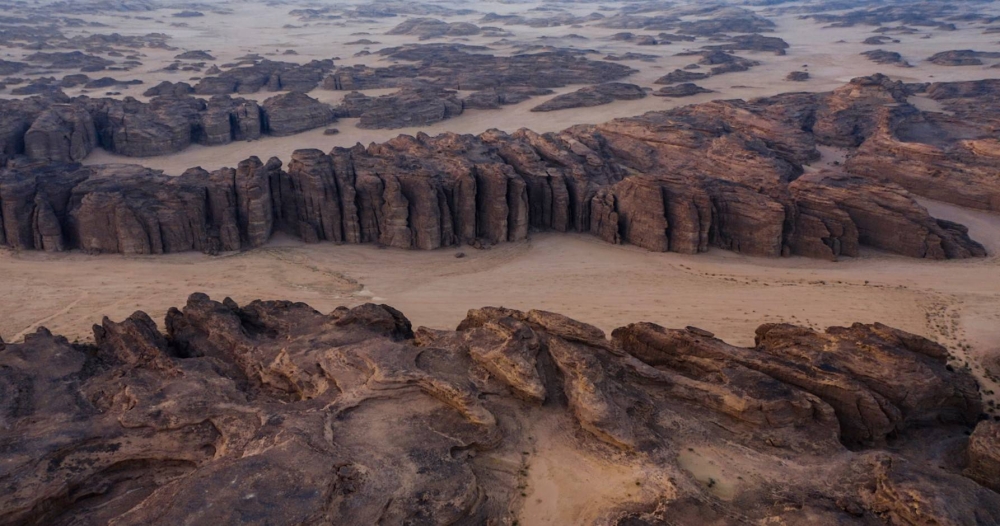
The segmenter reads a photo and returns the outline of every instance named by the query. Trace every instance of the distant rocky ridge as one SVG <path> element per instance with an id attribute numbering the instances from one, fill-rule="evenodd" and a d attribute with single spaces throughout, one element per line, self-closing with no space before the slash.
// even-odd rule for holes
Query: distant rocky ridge
<path id="1" fill-rule="evenodd" d="M 323 89 L 341 90 L 378 89 L 425 85 L 454 90 L 476 90 L 513 87 L 553 88 L 576 84 L 593 84 L 617 80 L 637 72 L 632 68 L 611 62 L 591 60 L 577 52 L 559 51 L 501 56 L 488 55 L 489 48 L 454 44 L 423 44 L 384 49 L 378 53 L 388 58 L 411 63 L 380 67 L 356 66 L 337 69 L 322 82 Z"/>
<path id="2" fill-rule="evenodd" d="M 799 255 L 829 259 L 857 255 L 861 245 L 919 258 L 966 258 L 986 255 L 963 226 L 931 217 L 906 190 L 980 209 L 1000 210 L 996 178 L 997 140 L 986 132 L 992 121 L 957 123 L 956 118 L 922 112 L 904 102 L 913 87 L 879 76 L 859 79 L 829 94 L 796 93 L 753 101 L 718 101 L 541 135 L 526 130 L 473 135 L 405 136 L 365 147 L 297 151 L 284 170 L 280 160 L 249 159 L 238 166 L 208 173 L 197 168 L 176 179 L 140 168 L 39 165 L 14 159 L 0 177 L 1 244 L 20 250 L 83 250 L 91 252 L 160 253 L 184 250 L 229 251 L 261 246 L 278 229 L 310 242 L 372 243 L 401 248 L 431 249 L 468 243 L 479 246 L 526 239 L 531 231 L 588 232 L 612 243 L 631 243 L 651 250 L 696 253 L 717 247 L 755 256 Z M 960 109 L 959 101 L 992 92 L 989 84 L 960 83 L 919 87 Z M 805 165 L 818 159 L 820 143 L 853 149 L 845 167 L 847 172 L 805 172 Z M 79 144 L 90 140 L 89 129 L 77 133 Z"/>
<path id="3" fill-rule="evenodd" d="M 576 108 L 597 106 L 611 103 L 618 100 L 638 100 L 646 97 L 646 93 L 639 85 L 613 82 L 584 87 L 576 91 L 557 96 L 531 109 L 532 112 L 545 112 Z"/>
<path id="4" fill-rule="evenodd" d="M 72 343 L 42 327 L 17 343 L 0 344 L 0 478 L 0 524 L 231 524 L 252 521 L 263 524 L 512 524 L 527 514 L 534 471 L 566 457 L 591 471 L 563 464 L 566 475 L 611 476 L 623 489 L 574 513 L 574 523 L 643 526 L 670 524 L 826 524 L 865 525 L 932 524 L 997 524 L 1000 520 L 1000 427 L 983 418 L 978 386 L 968 370 L 951 368 L 948 349 L 925 338 L 876 323 L 816 330 L 785 324 L 762 324 L 751 347 L 732 346 L 700 328 L 668 329 L 652 323 L 635 323 L 614 330 L 610 338 L 598 328 L 552 312 L 488 307 L 470 310 L 455 330 L 415 329 L 403 313 L 386 305 L 367 304 L 323 314 L 302 303 L 257 300 L 244 305 L 193 293 L 182 308 L 170 308 L 160 329 L 145 312 L 93 325 L 94 343 Z M 706 477 L 689 459 L 720 465 Z"/>

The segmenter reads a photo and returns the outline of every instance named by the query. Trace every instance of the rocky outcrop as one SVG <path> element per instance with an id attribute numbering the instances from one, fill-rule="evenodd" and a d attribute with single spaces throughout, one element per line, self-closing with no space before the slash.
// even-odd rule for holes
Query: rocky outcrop
<path id="1" fill-rule="evenodd" d="M 995 491 L 1000 492 L 1000 423 L 988 420 L 979 423 L 969 439 L 967 454 L 968 466 L 965 471 L 966 476 Z"/>
<path id="2" fill-rule="evenodd" d="M 217 59 L 208 52 L 203 50 L 192 50 L 177 55 L 173 58 L 180 60 L 190 60 L 209 61 L 213 61 Z"/>
<path id="3" fill-rule="evenodd" d="M 333 60 L 315 60 L 303 65 L 292 63 L 258 59 L 246 65 L 226 70 L 217 75 L 203 78 L 194 88 L 194 92 L 200 95 L 227 95 L 235 93 L 246 94 L 255 93 L 265 88 L 269 91 L 287 91 L 304 93 L 316 88 L 327 74 L 334 69 Z"/>
<path id="4" fill-rule="evenodd" d="M 219 252 L 260 246 L 270 238 L 273 226 L 271 179 L 276 179 L 280 163 L 276 159 L 263 166 L 254 157 L 235 169 L 223 169 L 210 173 L 195 168 L 178 178 L 140 167 L 123 165 L 99 168 L 70 165 L 50 165 L 44 170 L 6 172 L 0 179 L 0 206 L 7 245 L 20 250 L 62 251 L 72 248 L 91 253 L 154 254 L 188 251 Z"/>
<path id="5" fill-rule="evenodd" d="M 989 210 L 995 193 L 989 127 L 1000 121 L 986 99 L 993 83 L 908 86 L 884 77 L 861 78 L 829 94 L 795 93 L 751 101 L 717 101 L 541 135 L 524 129 L 512 134 L 492 130 L 480 135 L 401 136 L 385 143 L 337 150 L 296 152 L 286 172 L 268 162 L 268 185 L 255 185 L 271 203 L 271 225 L 310 242 L 373 243 L 402 248 L 431 249 L 468 243 L 478 246 L 525 239 L 531 230 L 589 232 L 611 243 L 632 243 L 651 250 L 696 253 L 717 247 L 745 254 L 770 257 L 796 255 L 829 259 L 857 255 L 862 245 L 910 257 L 935 259 L 981 257 L 986 253 L 963 226 L 931 217 L 909 192 Z M 208 234 L 191 235 L 192 240 L 219 235 L 219 242 L 150 243 L 165 250 L 231 250 L 259 244 L 270 232 L 250 233 L 247 224 L 266 224 L 266 210 L 258 207 L 254 221 L 240 221 L 233 211 L 202 217 L 202 204 L 188 212 L 189 195 L 204 195 L 206 181 L 230 180 L 211 195 L 232 200 L 233 176 L 240 168 L 210 173 L 194 169 L 182 180 L 190 186 L 165 184 L 157 174 L 147 194 L 150 209 L 174 210 Z M 255 105 L 222 97 L 207 102 L 189 99 L 153 101 L 177 123 L 178 142 L 212 142 L 248 138 L 235 124 L 248 123 L 247 133 L 257 130 Z M 44 201 L 58 220 L 26 221 L 38 205 L 35 193 L 7 192 L 0 205 L 22 211 L 4 215 L 9 246 L 31 249 L 45 244 L 9 240 L 59 237 L 55 250 L 86 248 L 62 218 L 65 203 Z M 820 144 L 851 148 L 844 171 L 806 172 L 805 165 L 819 159 Z M 956 116 L 920 112 L 905 101 L 918 88 L 955 110 Z M 84 194 L 101 185 L 79 182 L 124 168 L 75 168 L 62 183 Z M 36 169 L 50 180 L 60 177 L 17 158 L 0 182 L 30 180 Z M 92 250 L 111 250 L 123 244 L 111 233 Z M 130 127 L 98 123 L 97 129 L 134 133 Z M 281 97 L 302 99 L 326 112 L 329 108 L 299 93 Z M 130 135 L 125 145 L 136 147 L 145 143 Z M 133 176 L 125 187 L 139 184 L 140 176 Z"/>
<path id="6" fill-rule="evenodd" d="M 967 441 L 976 466 L 985 466 L 979 452 L 997 448 L 997 437 L 978 429 L 970 441 L 966 436 L 980 408 L 975 382 L 967 372 L 947 370 L 944 349 L 923 338 L 878 324 L 815 331 L 788 325 L 762 325 L 754 348 L 731 347 L 701 329 L 671 330 L 644 322 L 617 329 L 610 341 L 600 329 L 555 313 L 489 307 L 471 310 L 455 331 L 416 328 L 392 306 L 368 304 L 323 314 L 302 303 L 258 300 L 243 306 L 193 293 L 183 307 L 168 311 L 163 332 L 141 311 L 118 323 L 106 318 L 94 327 L 94 344 L 73 344 L 43 328 L 0 348 L 0 434 L 6 491 L 0 494 L 0 521 L 7 523 L 60 523 L 70 520 L 104 523 L 240 522 L 251 516 L 261 523 L 284 524 L 318 521 L 334 523 L 505 523 L 524 518 L 532 468 L 565 455 L 598 470 L 614 457 L 616 470 L 636 468 L 621 481 L 634 489 L 574 513 L 574 522 L 618 524 L 695 523 L 708 517 L 737 517 L 754 523 L 987 524 L 1000 521 L 1000 495 L 961 475 L 961 462 L 927 453 Z M 711 480 L 691 469 L 690 458 L 713 463 L 739 457 Z M 888 433 L 894 435 L 894 450 L 881 449 Z"/>
<path id="7" fill-rule="evenodd" d="M 1000 151 L 993 131 L 997 118 L 990 102 L 993 96 L 981 94 L 964 97 L 960 87 L 932 87 L 928 89 L 929 95 L 942 101 L 946 108 L 953 107 L 962 112 L 952 116 L 940 113 L 921 112 L 908 105 L 884 109 L 873 114 L 877 118 L 873 132 L 846 161 L 847 171 L 877 180 L 893 182 L 916 194 L 971 208 L 1000 211 L 1000 184 L 993 175 Z"/>
<path id="8" fill-rule="evenodd" d="M 411 35 L 418 36 L 420 40 L 444 37 L 455 37 L 477 35 L 482 32 L 480 28 L 474 24 L 463 22 L 448 23 L 441 20 L 430 18 L 411 18 L 391 29 L 385 34 L 392 35 Z"/>
<path id="9" fill-rule="evenodd" d="M 192 144 L 192 125 L 197 119 L 197 115 L 204 103 L 199 100 L 191 98 L 156 98 L 145 104 L 130 97 L 122 101 L 111 99 L 101 99 L 93 101 L 91 111 L 102 147 L 114 153 L 134 157 L 145 157 L 163 155 L 179 151 Z"/>
<path id="10" fill-rule="evenodd" d="M 463 108 L 468 109 L 498 109 L 503 106 L 517 104 L 526 101 L 533 97 L 553 94 L 552 90 L 543 88 L 517 87 L 500 88 L 491 88 L 478 91 L 471 94 L 462 101 Z"/>
<path id="11" fill-rule="evenodd" d="M 1000 58 L 1000 53 L 992 52 L 985 52 L 970 50 L 952 50 L 938 53 L 926 59 L 933 64 L 945 66 L 972 66 L 983 65 L 983 59 L 995 59 Z"/>
<path id="12" fill-rule="evenodd" d="M 713 91 L 702 87 L 692 83 L 682 83 L 671 86 L 665 86 L 652 94 L 656 96 L 678 98 L 688 97 L 705 93 L 712 93 Z"/>
<path id="13" fill-rule="evenodd" d="M 700 36 L 713 36 L 731 33 L 760 33 L 773 31 L 776 26 L 774 22 L 747 9 L 738 7 L 716 6 L 708 8 L 708 12 L 702 12 L 707 17 L 690 21 L 681 21 L 677 33 Z"/>
<path id="14" fill-rule="evenodd" d="M 849 328 L 831 328 L 822 333 L 790 325 L 771 324 L 758 327 L 755 348 L 748 349 L 731 346 L 698 330 L 668 330 L 651 323 L 640 323 L 614 330 L 613 339 L 624 351 L 651 366 L 683 370 L 712 371 L 734 366 L 750 369 L 802 390 L 828 403 L 839 422 L 839 439 L 849 446 L 884 443 L 887 436 L 926 421 L 975 422 L 981 409 L 977 385 L 971 377 L 952 374 L 945 367 L 948 354 L 946 349 L 928 340 L 882 325 L 855 325 Z M 910 388 L 916 385 L 921 386 L 918 395 Z"/>
<path id="15" fill-rule="evenodd" d="M 716 50 L 701 53 L 702 58 L 698 62 L 699 65 L 712 66 L 710 70 L 712 75 L 718 75 L 735 72 L 743 72 L 759 65 L 758 61 L 744 58 L 724 51 Z"/>
<path id="16" fill-rule="evenodd" d="M 394 129 L 430 125 L 460 115 L 463 111 L 464 107 L 456 92 L 433 87 L 420 87 L 418 88 L 404 88 L 393 94 L 376 97 L 370 97 L 357 92 L 348 93 L 336 111 L 342 116 L 360 119 L 358 127 L 369 129 Z"/>
<path id="17" fill-rule="evenodd" d="M 862 56 L 864 56 L 873 62 L 879 64 L 893 65 L 901 67 L 913 67 L 899 53 L 878 49 L 861 53 Z"/>
<path id="18" fill-rule="evenodd" d="M 573 92 L 557 96 L 531 109 L 532 112 L 545 112 L 576 108 L 597 106 L 611 103 L 618 100 L 638 100 L 646 97 L 645 91 L 639 86 L 631 84 L 612 82 L 585 87 Z"/>
<path id="19" fill-rule="evenodd" d="M 333 108 L 302 93 L 292 92 L 286 94 L 275 96 L 264 101 L 261 106 L 263 117 L 263 129 L 271 135 L 278 136 L 292 135 L 304 131 L 326 126 L 336 120 Z"/>
<path id="20" fill-rule="evenodd" d="M 421 44 L 384 49 L 378 53 L 390 60 L 402 61 L 407 63 L 377 68 L 357 66 L 338 69 L 323 81 L 324 89 L 347 90 L 431 86 L 452 90 L 481 90 L 494 88 L 523 87 L 550 89 L 575 84 L 595 84 L 618 80 L 636 72 L 633 68 L 611 62 L 590 60 L 580 53 L 565 50 L 537 53 L 526 53 L 509 56 L 495 56 L 486 53 L 490 48 L 455 44 Z"/>
<path id="21" fill-rule="evenodd" d="M 790 47 L 788 43 L 778 37 L 765 36 L 760 34 L 739 35 L 733 36 L 727 43 L 705 46 L 704 49 L 712 50 L 735 51 L 749 51 L 770 52 L 776 55 L 782 56 L 786 54 L 786 50 Z"/>
<path id="22" fill-rule="evenodd" d="M 685 83 L 704 79 L 709 77 L 710 75 L 705 73 L 688 71 L 686 70 L 678 69 L 658 79 L 653 83 L 658 84 L 670 84 Z"/>
<path id="23" fill-rule="evenodd" d="M 933 218 L 900 187 L 893 185 L 873 185 L 869 179 L 856 176 L 823 172 L 800 178 L 790 185 L 793 196 L 811 206 L 800 208 L 803 231 L 809 231 L 817 219 L 827 227 L 829 233 L 819 236 L 830 249 L 833 257 L 841 254 L 854 256 L 860 244 L 912 257 L 934 259 L 957 259 L 986 256 L 986 250 L 968 237 L 968 228 L 951 222 Z M 840 214 L 836 210 L 844 213 L 851 220 L 846 224 L 834 218 Z M 815 242 L 815 235 L 807 236 Z"/>
<path id="24" fill-rule="evenodd" d="M 79 70 L 83 72 L 92 72 L 104 70 L 109 66 L 115 65 L 113 61 L 79 51 L 73 51 L 71 52 L 38 52 L 24 57 L 25 62 L 40 63 L 51 69 L 70 69 Z"/>
<path id="25" fill-rule="evenodd" d="M 83 107 L 65 104 L 59 104 L 48 107 L 34 122 L 24 135 L 25 153 L 29 159 L 36 161 L 60 163 L 79 162 L 86 158 L 97 145 L 97 134 L 92 117 Z"/>
<path id="26" fill-rule="evenodd" d="M 194 142 L 205 145 L 216 145 L 227 144 L 234 141 L 254 140 L 260 138 L 264 130 L 262 109 L 255 102 L 242 99 L 233 99 L 228 96 L 216 96 L 209 100 L 204 111 L 200 113 L 198 120 L 193 131 Z"/>
<path id="27" fill-rule="evenodd" d="M 144 92 L 142 96 L 149 97 L 157 97 L 161 96 L 174 97 L 180 97 L 191 94 L 195 91 L 190 84 L 183 82 L 174 83 L 169 81 L 162 81 L 162 82 Z"/>

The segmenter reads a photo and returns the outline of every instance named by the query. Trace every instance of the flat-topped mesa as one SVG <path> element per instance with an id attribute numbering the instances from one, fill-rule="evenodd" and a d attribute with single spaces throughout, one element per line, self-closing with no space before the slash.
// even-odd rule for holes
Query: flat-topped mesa
<path id="1" fill-rule="evenodd" d="M 985 252 L 963 226 L 931 217 L 906 190 L 934 197 L 948 189 L 963 188 L 962 199 L 981 208 L 990 208 L 990 184 L 974 185 L 988 176 L 994 140 L 981 136 L 988 124 L 961 126 L 951 117 L 921 112 L 904 101 L 915 88 L 878 76 L 858 80 L 830 94 L 790 94 L 753 101 L 717 101 L 550 133 L 488 131 L 480 135 L 401 136 L 383 143 L 346 149 L 297 151 L 284 171 L 279 161 L 246 160 L 238 169 L 192 170 L 176 179 L 136 167 L 59 167 L 17 161 L 0 174 L 0 217 L 4 233 L 2 244 L 18 249 L 64 250 L 77 248 L 97 252 L 158 253 L 182 250 L 223 251 L 261 246 L 276 228 L 309 242 L 374 243 L 397 248 L 433 249 L 462 244 L 489 245 L 526 239 L 530 231 L 589 232 L 609 242 L 634 244 L 651 250 L 697 253 L 716 247 L 756 256 L 798 255 L 830 259 L 857 255 L 861 245 L 917 258 L 946 259 L 984 256 Z M 820 158 L 818 145 L 858 145 L 846 162 L 848 172 L 806 172 L 805 165 Z M 929 91 L 943 100 L 974 97 L 988 88 L 943 86 Z M 925 168 L 904 173 L 889 164 L 912 165 L 916 161 L 899 159 L 904 152 L 928 160 Z M 944 190 L 933 190 L 922 184 L 934 169 L 956 175 L 934 178 Z M 295 93 L 281 97 L 308 98 Z"/>
<path id="2" fill-rule="evenodd" d="M 946 368 L 947 350 L 926 339 L 878 324 L 814 330 L 788 325 L 761 325 L 753 348 L 731 347 L 702 329 L 669 330 L 646 322 L 618 328 L 610 341 L 600 329 L 555 313 L 489 307 L 471 310 L 455 330 L 414 329 L 404 314 L 386 305 L 367 304 L 323 314 L 302 303 L 257 300 L 243 306 L 195 292 L 183 307 L 168 310 L 162 335 L 152 318 L 139 311 L 120 323 L 104 318 L 94 329 L 94 344 L 75 345 L 41 327 L 18 343 L 0 344 L 0 442 L 5 491 L 0 494 L 0 523 L 9 524 L 83 522 L 118 524 L 234 523 L 251 516 L 265 524 L 299 524 L 320 517 L 324 523 L 371 524 L 389 517 L 393 524 L 506 523 L 524 507 L 524 479 L 531 466 L 569 456 L 586 465 L 603 466 L 612 458 L 641 476 L 626 501 L 608 500 L 576 517 L 581 524 L 633 524 L 636 510 L 658 510 L 688 525 L 702 514 L 685 503 L 712 502 L 712 512 L 756 523 L 792 524 L 807 515 L 810 523 L 896 524 L 883 516 L 910 515 L 920 524 L 992 524 L 1000 520 L 1000 496 L 995 492 L 1000 432 L 983 421 L 968 438 L 982 407 L 970 372 Z M 727 499 L 689 470 L 688 456 L 738 460 L 723 471 Z M 957 449 L 968 442 L 968 457 L 926 453 Z M 495 466 L 518 466 L 520 476 Z M 882 449 L 891 435 L 894 450 Z"/>

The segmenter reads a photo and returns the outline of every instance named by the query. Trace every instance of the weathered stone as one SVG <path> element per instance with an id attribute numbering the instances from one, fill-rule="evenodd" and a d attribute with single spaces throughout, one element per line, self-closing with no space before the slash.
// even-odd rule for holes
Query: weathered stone
<path id="1" fill-rule="evenodd" d="M 575 511 L 581 521 L 626 525 L 709 520 L 723 524 L 730 516 L 757 523 L 888 524 L 994 524 L 1000 517 L 1000 495 L 958 474 L 962 461 L 931 453 L 959 445 L 980 406 L 974 381 L 966 371 L 947 372 L 944 349 L 922 338 L 877 324 L 817 331 L 785 325 L 762 325 L 753 349 L 729 346 L 698 329 L 668 330 L 646 323 L 617 329 L 610 342 L 598 328 L 553 313 L 488 307 L 472 310 L 455 331 L 416 329 L 392 306 L 367 304 L 323 314 L 304 304 L 285 301 L 217 302 L 198 292 L 166 315 L 164 333 L 141 311 L 118 323 L 106 319 L 94 327 L 95 345 L 75 345 L 41 327 L 18 343 L 0 344 L 0 435 L 6 490 L 0 496 L 0 521 L 7 523 L 117 522 L 151 524 L 258 521 L 284 525 L 321 519 L 338 523 L 503 523 L 523 510 L 524 473 L 571 451 L 577 462 L 598 466 L 610 456 L 626 458 L 644 477 L 627 500 L 610 499 L 597 509 Z M 997 426 L 983 421 L 969 440 L 969 476 L 991 484 Z M 740 459 L 739 468 L 755 474 L 736 484 L 695 478 L 688 462 L 697 457 Z M 896 435 L 892 453 L 877 444 L 888 431 Z M 670 495 L 658 491 L 669 480 Z"/>

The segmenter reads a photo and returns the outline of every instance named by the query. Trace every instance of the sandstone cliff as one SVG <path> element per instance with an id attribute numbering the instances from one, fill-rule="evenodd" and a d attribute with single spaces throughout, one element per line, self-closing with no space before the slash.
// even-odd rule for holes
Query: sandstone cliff
<path id="1" fill-rule="evenodd" d="M 374 243 L 401 248 L 431 249 L 468 243 L 478 246 L 525 239 L 531 231 L 589 232 L 609 242 L 634 244 L 651 250 L 696 253 L 716 247 L 756 256 L 800 255 L 828 259 L 856 255 L 866 246 L 907 256 L 934 259 L 979 257 L 986 253 L 963 226 L 932 218 L 909 192 L 972 207 L 997 210 L 1000 191 L 993 176 L 1000 150 L 988 133 L 1000 119 L 985 94 L 995 92 L 993 83 L 910 86 L 875 75 L 826 94 L 795 93 L 751 101 L 716 101 L 545 134 L 523 130 L 510 134 L 494 130 L 479 135 L 401 136 L 382 144 L 294 153 L 285 172 L 277 159 L 267 163 L 267 184 L 258 185 L 259 200 L 271 202 L 268 224 L 310 242 Z M 176 180 L 138 168 L 57 166 L 50 163 L 73 161 L 89 144 L 87 113 L 66 111 L 67 117 L 46 116 L 28 135 L 38 164 L 16 157 L 0 175 L 3 245 L 24 249 L 150 252 L 239 250 L 264 243 L 271 231 L 247 231 L 249 222 L 228 211 L 248 208 L 235 200 L 238 170 L 191 171 Z M 243 99 L 156 98 L 147 106 L 134 101 L 99 102 L 94 126 L 102 143 L 137 156 L 175 149 L 195 140 L 207 145 L 256 136 L 263 130 L 278 135 L 327 122 L 334 117 L 330 109 L 303 94 L 293 93 L 266 101 L 263 110 Z M 96 200 L 92 192 L 146 214 L 160 209 L 158 220 L 143 219 L 143 228 L 107 228 L 107 218 L 77 204 Z M 820 159 L 820 144 L 850 150 L 843 171 L 816 172 L 807 166 Z M 377 124 L 399 100 L 359 98 L 345 105 Z M 904 101 L 921 89 L 966 117 L 922 112 Z M 440 90 L 441 103 L 413 117 L 435 119 L 462 106 L 452 93 Z M 158 224 L 182 224 L 184 241 L 163 243 Z M 78 230 L 94 224 L 110 238 L 83 243 Z M 52 151 L 55 143 L 76 145 L 69 151 Z"/>

